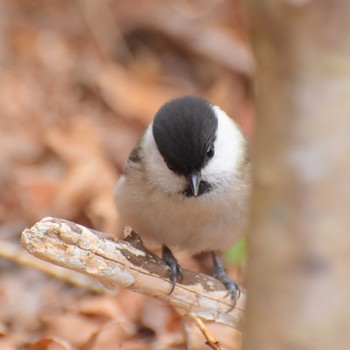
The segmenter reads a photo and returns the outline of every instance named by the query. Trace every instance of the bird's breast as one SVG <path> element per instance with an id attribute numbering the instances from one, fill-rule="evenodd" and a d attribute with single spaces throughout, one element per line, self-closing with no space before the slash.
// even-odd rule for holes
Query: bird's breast
<path id="1" fill-rule="evenodd" d="M 245 216 L 244 199 L 239 196 L 228 193 L 221 195 L 214 191 L 195 197 L 186 197 L 182 195 L 170 195 L 158 190 L 148 190 L 144 187 L 137 189 L 129 189 L 125 197 L 121 192 L 118 198 L 120 214 L 124 225 L 130 225 L 143 237 L 159 243 L 196 253 L 209 250 L 222 250 L 234 242 L 239 237 L 242 230 L 243 217 Z"/>

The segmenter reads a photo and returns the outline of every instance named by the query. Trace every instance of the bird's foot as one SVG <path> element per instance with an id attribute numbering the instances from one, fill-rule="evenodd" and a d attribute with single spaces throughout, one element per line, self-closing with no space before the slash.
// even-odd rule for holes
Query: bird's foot
<path id="1" fill-rule="evenodd" d="M 183 270 L 179 263 L 178 263 L 176 259 L 169 248 L 165 245 L 163 245 L 162 248 L 162 258 L 165 263 L 170 267 L 170 281 L 172 282 L 172 286 L 170 291 L 169 293 L 170 295 L 173 291 L 178 280 L 181 281 L 183 278 Z"/>
<path id="2" fill-rule="evenodd" d="M 214 265 L 212 273 L 213 276 L 224 284 L 228 292 L 228 295 L 230 295 L 233 301 L 233 305 L 231 310 L 235 307 L 238 300 L 240 296 L 241 292 L 238 284 L 229 277 L 225 272 L 221 261 L 217 255 L 213 252 L 213 259 Z"/>

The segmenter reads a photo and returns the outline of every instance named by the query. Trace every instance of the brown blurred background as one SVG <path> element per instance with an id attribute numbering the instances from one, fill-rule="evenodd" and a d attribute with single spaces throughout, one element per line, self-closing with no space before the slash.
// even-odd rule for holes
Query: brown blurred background
<path id="1" fill-rule="evenodd" d="M 138 136 L 150 121 L 161 104 L 174 97 L 188 94 L 201 96 L 220 106 L 241 125 L 249 137 L 253 138 L 252 80 L 254 65 L 247 34 L 247 25 L 241 1 L 223 0 L 186 1 L 134 0 L 130 1 L 98 0 L 2 0 L 0 6 L 0 241 L 19 242 L 20 231 L 46 216 L 58 216 L 110 233 L 116 232 L 118 219 L 113 200 L 114 187 L 124 163 Z M 77 348 L 85 343 L 94 331 L 121 314 L 130 329 L 118 330 L 118 338 L 103 346 L 108 350 L 108 344 L 125 344 L 135 341 L 141 349 L 168 342 L 160 340 L 170 329 L 163 329 L 168 322 L 180 339 L 184 339 L 178 315 L 168 307 L 158 304 L 152 310 L 160 310 L 161 326 L 147 324 L 147 310 L 144 306 L 143 297 L 127 292 L 119 296 L 117 305 L 115 298 L 102 295 L 87 294 L 81 289 L 72 291 L 64 282 L 56 282 L 28 269 L 19 269 L 16 263 L 0 260 L 0 304 L 5 305 L 0 312 L 0 349 L 19 348 L 45 336 L 57 336 Z M 133 315 L 121 311 L 124 299 L 133 301 L 138 308 Z M 164 348 L 183 348 L 186 340 L 182 340 Z M 69 331 L 73 324 L 85 330 L 76 335 Z M 84 305 L 75 305 L 74 312 L 69 306 L 79 299 Z M 88 308 L 103 303 L 94 312 Z M 99 299 L 94 303 L 89 303 L 86 298 Z M 237 343 L 228 341 L 235 350 Z M 89 315 L 88 320 L 80 315 Z M 147 339 L 146 344 L 138 339 Z"/>

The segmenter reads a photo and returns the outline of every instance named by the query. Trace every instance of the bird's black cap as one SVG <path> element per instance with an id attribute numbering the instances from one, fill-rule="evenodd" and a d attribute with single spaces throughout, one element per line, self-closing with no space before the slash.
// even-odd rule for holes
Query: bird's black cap
<path id="1" fill-rule="evenodd" d="M 186 96 L 175 99 L 168 102 L 161 107 L 155 116 L 153 124 L 153 135 L 157 146 L 168 167 L 176 173 L 187 176 L 202 169 L 208 161 L 210 157 L 207 156 L 208 150 L 212 146 L 216 136 L 218 121 L 211 104 L 207 101 L 197 97 Z"/>

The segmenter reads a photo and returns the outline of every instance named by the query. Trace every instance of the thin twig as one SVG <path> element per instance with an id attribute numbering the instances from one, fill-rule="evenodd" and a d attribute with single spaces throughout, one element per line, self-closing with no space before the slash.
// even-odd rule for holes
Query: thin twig
<path id="1" fill-rule="evenodd" d="M 194 321 L 197 325 L 200 330 L 206 339 L 207 340 L 206 344 L 211 348 L 214 350 L 222 350 L 222 348 L 219 342 L 210 334 L 208 330 L 205 326 L 201 319 L 200 319 L 195 315 L 191 315 L 190 313 L 190 316 Z"/>

